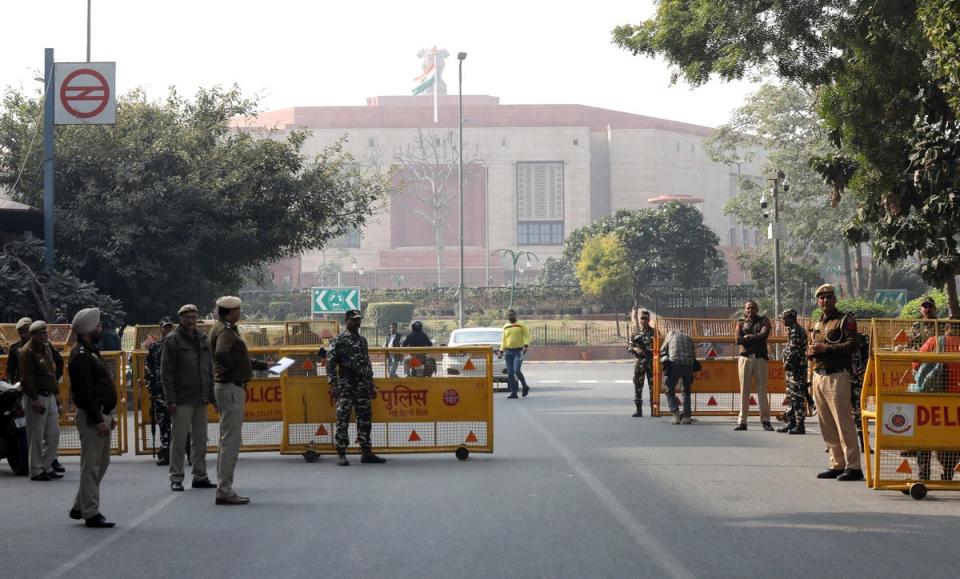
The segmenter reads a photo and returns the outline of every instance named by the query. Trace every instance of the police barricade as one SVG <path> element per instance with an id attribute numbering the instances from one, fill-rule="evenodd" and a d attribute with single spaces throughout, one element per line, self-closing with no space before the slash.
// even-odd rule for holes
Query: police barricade
<path id="1" fill-rule="evenodd" d="M 70 324 L 48 324 L 48 339 L 52 346 L 62 351 L 68 349 L 75 341 L 75 336 L 72 332 L 72 328 Z M 19 333 L 16 330 L 16 324 L 0 324 L 0 347 L 8 351 L 10 346 L 20 341 Z M 5 372 L 0 376 L 5 375 Z"/>
<path id="2" fill-rule="evenodd" d="M 865 435 L 865 443 L 873 446 L 865 453 L 867 485 L 877 490 L 898 490 L 919 500 L 924 498 L 929 490 L 960 490 L 960 323 L 943 320 L 874 320 L 872 332 L 873 351 L 861 397 L 863 407 L 862 426 L 867 435 L 873 427 L 873 439 Z"/>
<path id="3" fill-rule="evenodd" d="M 279 347 L 291 345 L 320 345 L 327 342 L 339 333 L 339 322 L 332 320 L 301 320 L 282 322 L 252 322 L 242 321 L 239 325 L 241 335 L 249 347 Z M 137 325 L 134 331 L 134 341 L 136 348 L 145 350 L 160 337 L 160 325 Z M 199 320 L 198 328 L 208 334 L 213 324 L 213 320 Z"/>
<path id="4" fill-rule="evenodd" d="M 670 331 L 675 328 L 690 336 L 694 342 L 696 358 L 702 363 L 702 370 L 696 373 L 691 392 L 691 416 L 735 416 L 739 414 L 741 402 L 738 368 L 738 347 L 735 342 L 734 327 L 736 320 L 726 319 L 699 319 L 657 318 L 656 323 L 654 362 L 654 417 L 670 413 L 659 355 L 659 349 Z M 767 391 L 772 416 L 778 414 L 787 409 L 784 368 L 781 362 L 783 349 L 786 343 L 786 330 L 778 320 L 772 319 L 773 331 L 768 339 L 769 357 Z M 751 417 L 759 415 L 759 400 L 755 391 L 750 394 L 749 405 Z M 682 409 L 681 387 L 677 385 L 676 396 Z"/>
<path id="5" fill-rule="evenodd" d="M 489 347 L 463 347 L 456 348 L 370 348 L 370 354 L 378 396 L 372 402 L 372 448 L 377 453 L 424 453 L 453 452 L 462 461 L 472 452 L 493 453 L 493 353 Z M 335 453 L 336 400 L 331 396 L 324 364 L 296 364 L 283 374 L 283 435 L 281 452 L 285 454 L 302 454 L 308 462 L 313 462 L 321 453 Z M 355 417 L 351 417 L 348 452 L 358 452 Z M 299 351 L 283 350 L 286 355 L 294 358 Z"/>
<path id="6" fill-rule="evenodd" d="M 64 360 L 64 375 L 59 385 L 58 397 L 61 407 L 60 423 L 59 456 L 78 456 L 80 452 L 80 441 L 76 423 L 77 408 L 72 398 L 69 374 L 69 352 L 62 353 Z M 127 421 L 127 408 L 124 363 L 125 357 L 123 352 L 101 352 L 105 363 L 112 376 L 117 389 L 118 402 L 116 411 L 117 427 L 112 433 L 111 454 L 120 455 L 127 451 L 128 443 L 126 431 Z M 0 356 L 0 376 L 5 376 L 8 356 Z"/>

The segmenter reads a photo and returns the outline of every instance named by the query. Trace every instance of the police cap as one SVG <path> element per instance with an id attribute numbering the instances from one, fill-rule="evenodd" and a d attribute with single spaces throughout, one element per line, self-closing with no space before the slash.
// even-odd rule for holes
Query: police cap
<path id="1" fill-rule="evenodd" d="M 835 288 L 830 284 L 823 284 L 818 287 L 815 293 L 815 296 L 818 297 L 825 293 L 831 293 L 835 294 Z"/>
<path id="2" fill-rule="evenodd" d="M 797 314 L 796 310 L 792 308 L 788 308 L 783 311 L 780 315 L 781 318 L 785 318 L 790 317 L 796 318 L 798 314 Z"/>
<path id="3" fill-rule="evenodd" d="M 344 317 L 345 320 L 358 319 L 362 319 L 362 316 L 360 310 L 351 309 L 345 312 Z"/>

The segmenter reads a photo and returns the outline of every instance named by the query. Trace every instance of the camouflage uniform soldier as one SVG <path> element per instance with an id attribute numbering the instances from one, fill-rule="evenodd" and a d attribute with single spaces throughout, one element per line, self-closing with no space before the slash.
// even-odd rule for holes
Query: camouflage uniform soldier
<path id="1" fill-rule="evenodd" d="M 807 386 L 808 365 L 806 356 L 807 338 L 806 331 L 797 321 L 797 312 L 793 309 L 787 309 L 781 313 L 781 318 L 788 333 L 788 340 L 783 352 L 783 361 L 786 385 L 786 396 L 789 408 L 785 414 L 788 424 L 778 429 L 781 433 L 785 432 L 794 435 L 805 435 L 805 418 L 806 414 L 805 397 Z"/>
<path id="2" fill-rule="evenodd" d="M 644 310 L 640 312 L 641 325 L 635 335 L 631 338 L 629 350 L 636 359 L 634 370 L 633 381 L 635 388 L 634 402 L 637 410 L 632 417 L 643 417 L 643 400 L 644 379 L 649 384 L 651 413 L 652 414 L 654 398 L 653 375 L 653 354 L 655 330 L 649 325 L 650 315 L 648 311 Z"/>
<path id="3" fill-rule="evenodd" d="M 160 323 L 160 338 L 149 347 L 145 363 L 148 390 L 151 400 L 153 418 L 159 430 L 160 436 L 160 447 L 157 452 L 157 466 L 169 465 L 169 455 L 171 436 L 171 420 L 165 400 L 161 377 L 161 356 L 163 339 L 173 330 L 174 325 L 169 318 L 163 318 Z"/>
<path id="4" fill-rule="evenodd" d="M 865 376 L 866 367 L 869 360 L 869 337 L 864 334 L 859 334 L 858 349 L 853 353 L 852 360 L 851 385 L 851 404 L 856 425 L 861 451 L 864 451 L 864 445 L 862 425 L 860 400 Z"/>
<path id="5" fill-rule="evenodd" d="M 371 449 L 371 438 L 372 420 L 371 399 L 376 397 L 372 366 L 369 356 L 367 340 L 359 334 L 361 315 L 358 310 L 350 310 L 345 313 L 346 330 L 331 341 L 328 354 L 326 370 L 331 389 L 331 393 L 337 400 L 336 414 L 337 418 L 335 437 L 339 466 L 350 466 L 346 456 L 346 451 L 349 444 L 349 424 L 351 411 L 355 411 L 357 418 L 357 433 L 361 450 L 361 463 L 382 463 L 386 460 L 374 454 Z"/>
<path id="6" fill-rule="evenodd" d="M 934 300 L 932 296 L 927 296 L 923 298 L 920 307 L 920 315 L 923 320 L 930 320 L 921 322 L 917 321 L 912 324 L 909 333 L 909 347 L 913 350 L 919 350 L 922 344 L 926 342 L 928 338 L 936 334 L 936 328 L 937 308 Z"/>

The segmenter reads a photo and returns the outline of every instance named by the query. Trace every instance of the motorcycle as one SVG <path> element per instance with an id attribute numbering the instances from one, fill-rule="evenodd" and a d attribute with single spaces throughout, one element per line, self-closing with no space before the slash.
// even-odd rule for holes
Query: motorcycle
<path id="1" fill-rule="evenodd" d="M 21 403 L 22 393 L 18 385 L 12 385 L 0 380 L 0 459 L 6 459 L 13 473 L 18 476 L 26 476 L 28 472 L 28 454 L 26 430 L 26 417 Z"/>

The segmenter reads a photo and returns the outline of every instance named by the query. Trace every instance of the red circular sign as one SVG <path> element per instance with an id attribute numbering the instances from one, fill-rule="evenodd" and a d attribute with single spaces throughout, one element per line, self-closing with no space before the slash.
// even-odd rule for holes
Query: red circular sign
<path id="1" fill-rule="evenodd" d="M 449 406 L 453 406 L 459 403 L 459 394 L 457 390 L 449 389 L 444 393 L 442 398 L 444 403 Z"/>
<path id="2" fill-rule="evenodd" d="M 93 117 L 99 114 L 106 108 L 110 98 L 110 88 L 106 78 L 97 71 L 92 69 L 77 69 L 66 76 L 60 87 L 59 95 L 61 104 L 68 113 L 78 118 L 84 119 Z M 77 108 L 74 104 L 92 102 L 93 108 L 88 105 Z M 70 85 L 73 80 L 76 84 Z"/>

